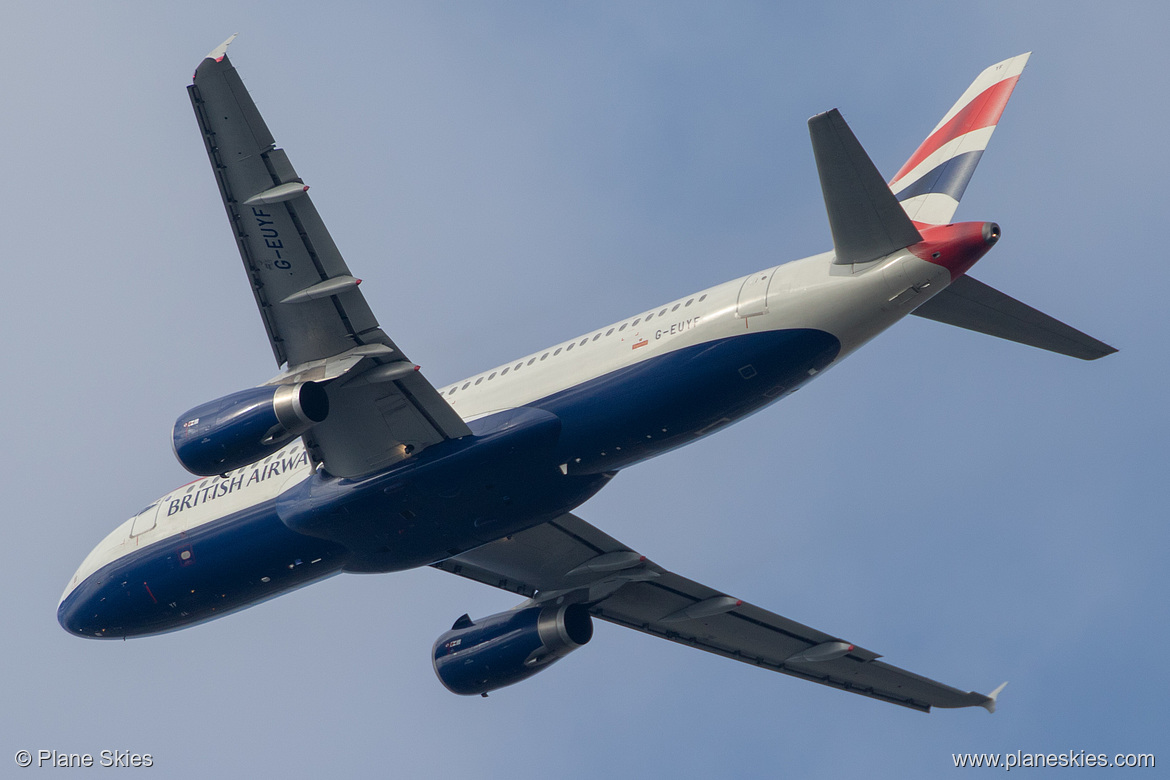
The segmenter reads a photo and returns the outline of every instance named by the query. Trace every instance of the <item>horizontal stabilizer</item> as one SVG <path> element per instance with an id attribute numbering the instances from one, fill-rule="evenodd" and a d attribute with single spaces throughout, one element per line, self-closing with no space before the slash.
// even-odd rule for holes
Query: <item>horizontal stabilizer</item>
<path id="1" fill-rule="evenodd" d="M 833 238 L 836 264 L 864 263 L 883 257 L 920 241 L 921 236 L 837 109 L 811 117 L 808 124 L 815 158 Z"/>
<path id="2" fill-rule="evenodd" d="M 912 312 L 918 316 L 1038 348 L 1086 360 L 1092 360 L 1114 353 L 1116 349 L 1041 312 L 971 277 L 965 275 L 957 278 L 945 289 Z"/>

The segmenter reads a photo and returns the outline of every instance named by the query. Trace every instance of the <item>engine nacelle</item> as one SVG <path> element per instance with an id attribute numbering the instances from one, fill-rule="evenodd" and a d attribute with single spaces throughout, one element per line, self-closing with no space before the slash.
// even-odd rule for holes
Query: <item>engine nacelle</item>
<path id="1" fill-rule="evenodd" d="M 178 460 L 189 471 L 201 477 L 221 474 L 252 463 L 279 449 L 293 437 L 302 433 L 326 418 L 330 406 L 324 387 L 312 381 L 291 385 L 261 386 L 238 392 L 191 409 L 177 420 L 173 433 L 173 447 Z"/>
<path id="2" fill-rule="evenodd" d="M 452 630 L 439 637 L 433 648 L 433 665 L 439 680 L 453 693 L 464 695 L 483 694 L 528 678 L 591 639 L 593 631 L 592 618 L 584 604 L 532 607 L 498 614 L 472 622 L 466 614 L 453 624 Z"/>

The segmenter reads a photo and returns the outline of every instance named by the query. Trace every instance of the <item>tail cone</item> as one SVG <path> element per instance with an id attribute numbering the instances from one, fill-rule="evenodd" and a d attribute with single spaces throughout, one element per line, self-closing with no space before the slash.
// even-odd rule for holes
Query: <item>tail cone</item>
<path id="1" fill-rule="evenodd" d="M 910 251 L 923 260 L 946 267 L 954 279 L 964 274 L 999 240 L 1001 233 L 999 226 L 993 222 L 967 222 L 937 226 L 919 226 L 924 241 L 909 247 Z"/>

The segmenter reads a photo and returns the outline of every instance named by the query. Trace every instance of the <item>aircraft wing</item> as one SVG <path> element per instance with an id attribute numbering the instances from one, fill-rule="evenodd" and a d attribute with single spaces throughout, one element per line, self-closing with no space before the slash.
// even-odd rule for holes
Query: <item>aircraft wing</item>
<path id="1" fill-rule="evenodd" d="M 342 257 L 285 152 L 274 145 L 274 139 L 225 52 L 231 38 L 203 59 L 188 90 L 227 214 L 278 366 L 286 368 L 272 383 L 288 383 L 309 380 L 329 382 L 330 417 L 304 437 L 311 453 L 335 476 L 355 476 L 375 470 L 438 441 L 470 434 L 469 428 L 380 327 Z"/>
<path id="2" fill-rule="evenodd" d="M 951 708 L 981 706 L 993 712 L 999 689 L 989 695 L 962 691 L 876 660 L 879 655 L 665 570 L 571 513 L 554 520 L 433 565 L 437 568 L 531 598 L 536 604 L 562 597 L 589 604 L 592 615 L 610 622 L 756 666 L 926 712 L 932 707 Z"/>

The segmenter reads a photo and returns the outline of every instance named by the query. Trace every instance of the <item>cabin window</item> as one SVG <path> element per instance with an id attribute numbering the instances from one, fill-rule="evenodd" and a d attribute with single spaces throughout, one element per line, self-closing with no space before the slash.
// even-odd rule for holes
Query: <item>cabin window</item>
<path id="1" fill-rule="evenodd" d="M 596 341 L 600 338 L 602 334 L 599 332 L 594 336 L 592 340 L 595 341 Z"/>
<path id="2" fill-rule="evenodd" d="M 699 298 L 700 303 L 701 302 L 704 301 L 707 297 L 706 293 Z"/>
<path id="3" fill-rule="evenodd" d="M 465 382 L 465 383 L 462 387 L 463 390 L 465 390 L 469 387 L 471 383 L 469 382 Z"/>
<path id="4" fill-rule="evenodd" d="M 484 378 L 481 376 L 475 380 L 475 385 L 479 385 L 483 380 Z"/>
<path id="5" fill-rule="evenodd" d="M 493 379 L 497 374 L 497 372 L 493 372 L 487 377 L 489 381 Z"/>
<path id="6" fill-rule="evenodd" d="M 641 318 L 636 318 L 631 324 L 631 326 L 636 326 L 641 320 Z"/>
<path id="7" fill-rule="evenodd" d="M 615 332 L 615 328 L 610 328 L 605 334 L 607 337 L 611 335 Z"/>
<path id="8" fill-rule="evenodd" d="M 522 361 L 521 362 L 517 364 L 514 368 L 514 370 L 518 370 L 524 365 Z"/>
<path id="9" fill-rule="evenodd" d="M 676 311 L 680 308 L 681 304 L 675 304 L 671 310 L 672 312 L 675 311 Z"/>
<path id="10" fill-rule="evenodd" d="M 667 311 L 667 308 L 663 308 L 659 313 L 659 315 L 660 317 L 665 315 Z"/>
<path id="11" fill-rule="evenodd" d="M 562 350 L 562 348 L 557 348 L 553 353 L 554 356 L 556 356 L 560 354 Z"/>
<path id="12" fill-rule="evenodd" d="M 624 331 L 627 327 L 628 323 L 623 323 L 618 330 L 620 331 Z"/>
<path id="13" fill-rule="evenodd" d="M 534 358 L 531 358 L 527 363 L 528 366 L 531 366 L 536 360 L 535 356 Z"/>
<path id="14" fill-rule="evenodd" d="M 505 367 L 500 373 L 501 377 L 507 373 L 508 373 L 510 369 L 509 367 Z"/>
<path id="15" fill-rule="evenodd" d="M 689 307 L 694 301 L 694 299 L 693 298 L 686 301 L 685 306 Z"/>
<path id="16" fill-rule="evenodd" d="M 653 312 L 652 312 L 646 316 L 646 321 L 648 322 L 655 316 Z"/>
<path id="17" fill-rule="evenodd" d="M 548 354 L 547 352 L 543 354 L 540 359 L 542 361 L 549 357 L 549 352 Z"/>

